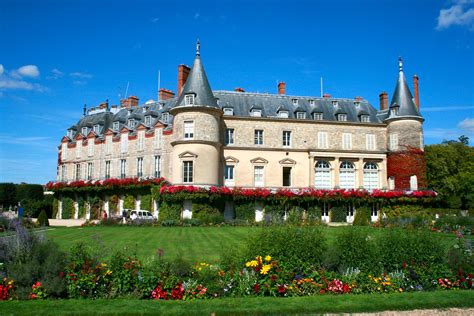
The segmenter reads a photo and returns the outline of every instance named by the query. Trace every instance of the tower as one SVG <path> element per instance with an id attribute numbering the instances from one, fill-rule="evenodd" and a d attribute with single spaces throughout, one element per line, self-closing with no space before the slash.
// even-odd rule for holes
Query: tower
<path id="1" fill-rule="evenodd" d="M 218 105 L 210 86 L 200 57 L 200 44 L 198 39 L 196 46 L 196 53 L 193 65 L 175 107 L 169 112 L 174 116 L 172 149 L 172 171 L 173 183 L 200 185 L 220 185 L 220 161 L 222 146 L 220 139 L 220 129 L 223 112 Z"/>

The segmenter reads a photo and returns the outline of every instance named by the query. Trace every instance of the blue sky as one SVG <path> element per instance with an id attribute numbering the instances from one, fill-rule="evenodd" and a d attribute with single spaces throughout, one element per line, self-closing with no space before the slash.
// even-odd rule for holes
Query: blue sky
<path id="1" fill-rule="evenodd" d="M 474 0 L 437 1 L 196 1 L 40 1 L 2 0 L 0 4 L 0 31 L 2 45 L 0 51 L 0 181 L 44 183 L 55 178 L 58 143 L 68 128 L 80 118 L 83 105 L 95 106 L 107 99 L 116 105 L 129 84 L 128 94 L 136 95 L 143 101 L 156 98 L 157 72 L 161 70 L 161 87 L 176 91 L 178 63 L 192 64 L 196 38 L 200 37 L 202 57 L 213 90 L 230 90 L 241 86 L 247 91 L 276 93 L 278 79 L 287 82 L 287 94 L 319 96 L 320 92 L 320 77 L 324 77 L 324 90 L 336 98 L 362 96 L 378 109 L 378 94 L 385 89 L 391 98 L 397 77 L 397 57 L 403 56 L 405 73 L 412 87 L 412 76 L 416 73 L 420 78 L 420 100 L 422 113 L 425 118 L 425 142 L 429 144 L 466 135 L 474 142 Z"/>

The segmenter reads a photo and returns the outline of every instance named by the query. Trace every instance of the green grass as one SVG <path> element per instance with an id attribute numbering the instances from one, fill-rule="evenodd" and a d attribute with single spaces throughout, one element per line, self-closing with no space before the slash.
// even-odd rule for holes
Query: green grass
<path id="1" fill-rule="evenodd" d="M 260 315 L 265 314 L 282 314 L 297 313 L 301 314 L 318 313 L 340 313 L 373 312 L 388 310 L 441 309 L 453 307 L 460 308 L 474 308 L 474 291 L 441 291 L 394 294 L 354 295 L 326 295 L 307 297 L 279 298 L 229 298 L 212 300 L 188 301 L 178 301 L 126 300 L 72 300 L 22 301 L 0 302 L 0 315 L 122 315 L 126 314 L 141 315 L 175 314 L 182 315 L 215 313 L 219 315 L 226 314 L 231 314 L 235 315 L 242 314 Z"/>

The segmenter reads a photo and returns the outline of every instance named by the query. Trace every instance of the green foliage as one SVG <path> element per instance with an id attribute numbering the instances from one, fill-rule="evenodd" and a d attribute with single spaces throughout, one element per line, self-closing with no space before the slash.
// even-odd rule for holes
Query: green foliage
<path id="1" fill-rule="evenodd" d="M 247 202 L 241 201 L 237 202 L 236 200 L 235 205 L 235 212 L 236 220 L 245 221 L 249 223 L 253 223 L 255 220 L 255 202 Z"/>
<path id="2" fill-rule="evenodd" d="M 284 221 L 285 208 L 282 205 L 278 204 L 267 204 L 269 205 L 265 205 L 265 221 L 273 224 L 282 224 Z M 254 210 L 253 217 L 255 217 L 255 207 Z"/>
<path id="3" fill-rule="evenodd" d="M 312 205 L 308 207 L 307 206 L 306 215 L 306 220 L 311 223 L 312 222 L 317 221 L 315 222 L 319 222 L 321 221 L 322 213 L 322 206 L 318 205 Z"/>
<path id="4" fill-rule="evenodd" d="M 39 215 L 37 220 L 38 224 L 42 227 L 47 226 L 49 226 L 49 221 L 46 213 L 43 209 Z"/>
<path id="5" fill-rule="evenodd" d="M 356 209 L 353 225 L 356 226 L 368 226 L 370 223 L 370 207 L 366 206 L 361 206 Z"/>
<path id="6" fill-rule="evenodd" d="M 455 208 L 470 209 L 474 209 L 474 148 L 467 145 L 462 141 L 458 142 L 446 142 L 442 144 L 425 146 L 425 154 L 427 165 L 427 179 L 430 187 L 441 195 L 440 204 L 445 207 Z"/>
<path id="7" fill-rule="evenodd" d="M 69 197 L 63 197 L 62 200 L 62 219 L 69 219 L 73 218 L 74 214 L 74 207 L 73 205 L 74 201 Z"/>
<path id="8" fill-rule="evenodd" d="M 345 206 L 332 206 L 330 212 L 330 221 L 333 222 L 345 222 L 348 220 L 346 219 L 347 213 L 347 207 Z"/>
<path id="9" fill-rule="evenodd" d="M 109 199 L 109 210 L 110 214 L 117 214 L 118 210 L 119 197 L 116 195 L 112 195 Z"/>
<path id="10" fill-rule="evenodd" d="M 218 224 L 224 222 L 224 218 L 223 214 L 219 210 L 219 209 L 211 205 L 204 203 L 192 203 L 192 217 L 198 220 L 202 223 L 207 224 Z"/>
<path id="11" fill-rule="evenodd" d="M 77 200 L 78 206 L 78 218 L 80 219 L 85 218 L 86 209 L 85 200 L 83 198 L 79 197 Z"/>
<path id="12" fill-rule="evenodd" d="M 338 255 L 338 264 L 337 266 L 340 272 L 344 271 L 348 268 L 356 268 L 371 273 L 378 273 L 382 272 L 378 258 L 379 255 L 375 238 L 369 234 L 367 230 L 358 229 L 358 228 L 349 227 L 336 237 L 335 248 L 331 250 Z"/>
<path id="13" fill-rule="evenodd" d="M 33 200 L 42 200 L 44 196 L 43 191 L 44 193 L 43 187 L 42 185 L 36 184 L 29 184 L 24 183 L 16 185 L 16 201 Z"/>
<path id="14" fill-rule="evenodd" d="M 135 209 L 135 197 L 132 195 L 127 194 L 124 198 L 123 207 L 126 209 Z"/>
<path id="15" fill-rule="evenodd" d="M 151 194 L 144 194 L 146 195 L 141 195 L 140 200 L 141 198 L 141 204 L 140 208 L 143 210 L 147 210 L 153 212 L 152 201 L 152 199 Z"/>
<path id="16" fill-rule="evenodd" d="M 303 214 L 304 210 L 302 208 L 298 207 L 293 207 L 288 211 L 287 216 L 287 220 L 285 221 L 289 224 L 294 225 L 301 225 L 303 222 Z"/>
<path id="17" fill-rule="evenodd" d="M 49 217 L 52 213 L 52 203 L 53 199 L 52 196 L 49 196 L 38 200 L 36 199 L 30 199 L 22 200 L 21 204 L 25 211 L 25 215 L 31 217 L 38 217 L 40 212 L 44 209 Z"/>
<path id="18" fill-rule="evenodd" d="M 16 195 L 16 188 L 15 184 L 11 183 L 0 183 L 0 205 L 3 205 L 4 209 L 6 209 L 11 206 L 13 206 L 17 204 Z"/>
<path id="19" fill-rule="evenodd" d="M 110 263 L 110 270 L 112 271 L 110 296 L 113 297 L 123 296 L 130 293 L 137 293 L 138 289 L 139 280 L 139 276 L 141 268 L 141 263 L 136 256 L 127 254 L 123 251 L 116 251 L 112 256 Z"/>
<path id="20" fill-rule="evenodd" d="M 172 203 L 167 201 L 163 201 L 159 206 L 159 211 L 158 220 L 162 223 L 163 223 L 169 220 L 174 221 L 179 221 L 181 216 L 181 213 L 183 208 L 182 203 Z"/>

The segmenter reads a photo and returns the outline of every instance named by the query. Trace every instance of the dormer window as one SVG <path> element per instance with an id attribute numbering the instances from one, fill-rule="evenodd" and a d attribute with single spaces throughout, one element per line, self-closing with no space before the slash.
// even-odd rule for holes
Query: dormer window
<path id="1" fill-rule="evenodd" d="M 67 130 L 67 137 L 72 139 L 73 135 L 73 131 L 70 129 L 71 130 Z"/>
<path id="2" fill-rule="evenodd" d="M 145 116 L 145 125 L 150 126 L 151 124 L 151 116 Z"/>
<path id="3" fill-rule="evenodd" d="M 398 107 L 392 107 L 391 110 L 391 115 L 395 115 L 394 116 L 398 115 Z"/>
<path id="4" fill-rule="evenodd" d="M 336 107 L 338 106 L 338 101 L 337 100 L 333 100 L 332 103 L 333 106 Z"/>
<path id="5" fill-rule="evenodd" d="M 234 112 L 233 114 L 233 108 L 225 108 L 223 109 L 224 111 L 224 115 L 233 116 Z"/>
<path id="6" fill-rule="evenodd" d="M 113 122 L 113 129 L 114 131 L 118 131 L 119 129 L 119 122 Z"/>
<path id="7" fill-rule="evenodd" d="M 360 107 L 360 101 L 355 101 L 354 103 L 355 107 Z"/>
<path id="8" fill-rule="evenodd" d="M 169 121 L 169 113 L 166 112 L 162 114 L 162 118 L 163 122 L 168 123 Z"/>
<path id="9" fill-rule="evenodd" d="M 128 123 L 129 128 L 133 129 L 135 126 L 135 121 L 134 119 L 130 119 L 129 118 Z"/>
<path id="10" fill-rule="evenodd" d="M 195 95 L 193 94 L 186 94 L 185 97 L 185 105 L 194 105 L 195 103 Z"/>
<path id="11" fill-rule="evenodd" d="M 220 105 L 220 99 L 219 98 L 215 98 L 216 100 L 217 105 Z"/>
<path id="12" fill-rule="evenodd" d="M 278 117 L 283 118 L 288 118 L 289 116 L 289 112 L 287 111 L 279 111 L 278 116 Z"/>
<path id="13" fill-rule="evenodd" d="M 97 125 L 94 125 L 93 129 L 94 133 L 99 134 L 100 128 L 99 124 L 95 124 Z"/>
<path id="14" fill-rule="evenodd" d="M 262 111 L 259 109 L 252 109 L 251 112 L 251 116 L 256 117 L 261 117 L 262 115 Z"/>
<path id="15" fill-rule="evenodd" d="M 82 127 L 82 135 L 85 136 L 87 135 L 87 127 Z"/>
<path id="16" fill-rule="evenodd" d="M 306 112 L 296 112 L 296 118 L 299 119 L 305 119 L 306 117 Z"/>
<path id="17" fill-rule="evenodd" d="M 313 119 L 316 120 L 323 120 L 323 113 L 319 112 L 315 112 L 317 113 L 313 113 Z"/>
<path id="18" fill-rule="evenodd" d="M 309 103 L 312 107 L 315 103 L 315 101 L 311 99 L 310 101 L 309 99 Z"/>
<path id="19" fill-rule="evenodd" d="M 370 116 L 368 115 L 361 115 L 360 117 L 360 121 L 363 122 L 368 123 L 366 122 L 370 122 Z"/>
<path id="20" fill-rule="evenodd" d="M 344 122 L 347 121 L 347 114 L 338 114 L 337 116 L 337 120 L 340 121 Z"/>
<path id="21" fill-rule="evenodd" d="M 292 104 L 294 105 L 298 105 L 298 99 L 292 99 Z"/>

